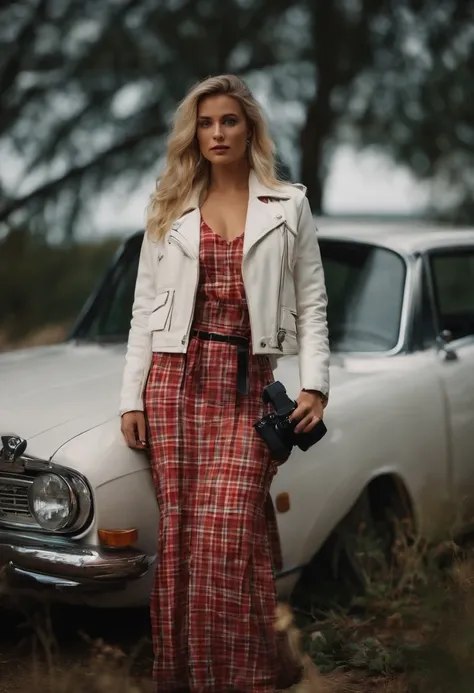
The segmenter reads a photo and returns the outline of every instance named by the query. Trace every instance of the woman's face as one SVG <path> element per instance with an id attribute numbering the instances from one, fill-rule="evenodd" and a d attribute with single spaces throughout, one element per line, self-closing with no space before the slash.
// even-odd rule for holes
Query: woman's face
<path id="1" fill-rule="evenodd" d="M 243 159 L 246 155 L 247 147 L 247 141 L 250 135 L 246 117 L 238 100 L 227 95 L 216 95 L 204 98 L 199 105 L 197 120 L 197 138 L 202 156 L 214 165 L 228 165 Z"/>

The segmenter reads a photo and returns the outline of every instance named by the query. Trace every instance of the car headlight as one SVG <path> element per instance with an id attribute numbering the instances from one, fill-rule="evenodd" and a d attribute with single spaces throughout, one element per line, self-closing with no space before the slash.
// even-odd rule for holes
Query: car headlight
<path id="1" fill-rule="evenodd" d="M 35 519 L 43 529 L 51 531 L 59 531 L 68 528 L 75 523 L 78 513 L 78 498 L 69 480 L 63 476 L 56 473 L 40 473 L 35 479 L 29 491 L 29 499 L 30 509 Z"/>

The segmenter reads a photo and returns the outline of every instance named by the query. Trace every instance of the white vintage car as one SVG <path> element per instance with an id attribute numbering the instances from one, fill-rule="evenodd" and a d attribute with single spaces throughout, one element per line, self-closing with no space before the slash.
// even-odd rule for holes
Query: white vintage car
<path id="1" fill-rule="evenodd" d="M 314 573 L 314 566 L 341 568 L 357 577 L 359 559 L 350 540 L 361 517 L 385 533 L 387 509 L 398 515 L 410 515 L 421 530 L 432 531 L 454 511 L 459 519 L 468 521 L 474 506 L 474 230 L 432 229 L 422 225 L 345 224 L 321 220 L 319 234 L 329 297 L 329 320 L 332 354 L 330 403 L 326 411 L 327 436 L 305 453 L 296 448 L 273 480 L 272 493 L 278 516 L 284 564 L 278 576 L 279 596 L 288 597 L 300 578 Z M 0 566 L 14 594 L 43 594 L 46 590 L 53 599 L 99 606 L 146 605 L 153 577 L 159 512 L 155 498 L 146 453 L 129 450 L 122 439 L 117 408 L 141 237 L 138 233 L 125 242 L 105 278 L 84 309 L 66 343 L 3 353 L 0 358 Z M 281 357 L 275 373 L 293 398 L 299 391 L 297 358 Z"/>

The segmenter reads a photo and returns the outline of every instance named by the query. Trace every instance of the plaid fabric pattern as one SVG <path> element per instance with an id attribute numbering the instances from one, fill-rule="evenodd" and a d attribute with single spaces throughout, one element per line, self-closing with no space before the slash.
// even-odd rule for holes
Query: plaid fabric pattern
<path id="1" fill-rule="evenodd" d="M 149 429 L 153 477 L 160 509 L 157 568 L 151 600 L 151 616 L 155 658 L 153 674 L 159 692 L 186 690 L 193 693 L 274 692 L 283 656 L 274 628 L 276 601 L 274 570 L 282 567 L 278 531 L 269 487 L 278 467 L 251 425 L 267 410 L 261 400 L 262 389 L 274 379 L 267 356 L 250 356 L 250 395 L 241 397 L 236 391 L 237 352 L 234 345 L 192 338 L 186 354 L 155 353 L 145 393 L 145 406 Z M 193 327 L 226 334 L 250 336 L 249 318 L 241 274 L 243 235 L 229 243 L 201 223 L 200 276 Z"/>

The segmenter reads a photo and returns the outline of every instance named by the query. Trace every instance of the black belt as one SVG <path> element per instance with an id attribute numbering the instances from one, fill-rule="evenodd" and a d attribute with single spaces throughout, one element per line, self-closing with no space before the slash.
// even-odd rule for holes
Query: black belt
<path id="1" fill-rule="evenodd" d="M 237 393 L 244 395 L 248 395 L 249 391 L 249 339 L 242 337 L 230 335 L 226 335 L 210 332 L 198 330 L 192 330 L 192 335 L 204 340 L 228 343 L 237 346 Z"/>

